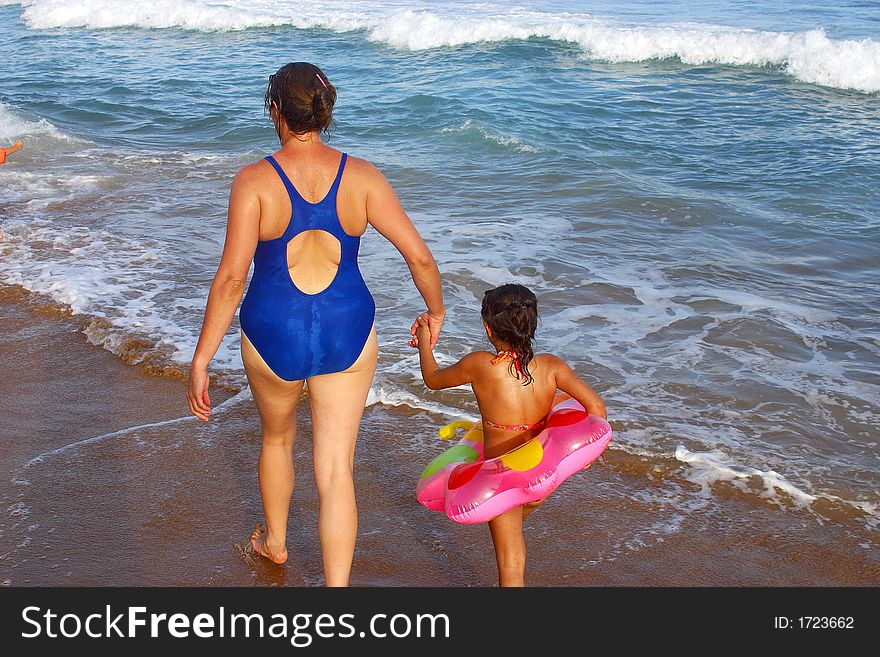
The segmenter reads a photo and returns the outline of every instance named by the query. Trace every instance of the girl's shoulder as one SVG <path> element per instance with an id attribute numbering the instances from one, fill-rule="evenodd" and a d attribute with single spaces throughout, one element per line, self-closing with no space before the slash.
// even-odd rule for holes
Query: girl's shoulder
<path id="1" fill-rule="evenodd" d="M 460 370 L 471 378 L 482 379 L 485 374 L 491 367 L 491 360 L 495 355 L 485 351 L 469 352 L 456 363 L 449 367 L 454 367 Z"/>
<path id="2" fill-rule="evenodd" d="M 469 353 L 460 360 L 459 362 L 469 367 L 478 367 L 490 366 L 492 359 L 497 355 L 487 351 L 475 351 Z"/>
<path id="3" fill-rule="evenodd" d="M 487 351 L 474 351 L 466 355 L 462 360 L 466 359 L 471 362 L 475 364 L 479 364 L 484 362 L 491 363 L 491 361 L 497 354 Z"/>
<path id="4" fill-rule="evenodd" d="M 540 354 L 535 354 L 533 360 L 540 365 L 549 369 L 550 370 L 555 370 L 561 368 L 568 368 L 568 365 L 561 358 L 549 353 L 538 353 Z"/>

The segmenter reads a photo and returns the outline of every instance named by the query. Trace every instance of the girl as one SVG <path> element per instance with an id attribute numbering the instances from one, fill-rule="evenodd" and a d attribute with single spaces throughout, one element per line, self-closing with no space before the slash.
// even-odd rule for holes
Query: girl
<path id="1" fill-rule="evenodd" d="M 419 319 L 414 342 L 419 350 L 421 371 L 426 385 L 431 391 L 471 383 L 482 417 L 485 459 L 491 459 L 517 448 L 539 433 L 553 405 L 557 390 L 563 391 L 579 402 L 591 414 L 606 418 L 605 404 L 592 388 L 576 376 L 570 367 L 554 355 L 533 353 L 532 343 L 537 325 L 537 299 L 528 288 L 517 284 L 508 284 L 485 292 L 480 315 L 488 338 L 496 352 L 478 351 L 469 354 L 450 367 L 439 368 L 432 353 L 430 327 L 424 319 Z M 497 561 L 500 586 L 524 586 L 525 546 L 522 531 L 523 520 L 541 502 L 534 502 L 511 510 L 489 521 Z"/>

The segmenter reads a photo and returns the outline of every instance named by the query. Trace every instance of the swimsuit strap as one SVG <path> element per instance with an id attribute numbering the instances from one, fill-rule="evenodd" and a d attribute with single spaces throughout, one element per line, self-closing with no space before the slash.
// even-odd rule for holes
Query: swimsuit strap
<path id="1" fill-rule="evenodd" d="M 292 198 L 294 194 L 300 196 L 283 170 L 273 156 L 271 155 L 264 158 L 264 159 L 271 164 L 278 174 L 286 188 Z"/>
<path id="2" fill-rule="evenodd" d="M 506 350 L 498 353 L 491 361 L 493 365 L 505 362 L 509 360 L 512 361 L 513 368 L 517 379 L 525 378 L 524 377 L 521 360 L 523 355 L 521 352 L 512 350 Z"/>
<path id="3" fill-rule="evenodd" d="M 532 424 L 514 425 L 508 425 L 496 423 L 483 418 L 482 421 L 485 426 L 511 431 L 525 431 L 535 429 L 543 426 L 547 422 L 546 418 Z"/>
<path id="4" fill-rule="evenodd" d="M 338 189 L 340 185 L 343 173 L 348 157 L 347 153 L 343 153 L 340 162 L 337 174 L 327 194 L 321 202 L 331 197 L 335 199 Z"/>
<path id="5" fill-rule="evenodd" d="M 490 362 L 494 365 L 511 360 L 517 380 L 524 377 L 521 363 L 522 353 L 514 350 L 506 350 L 498 353 Z M 543 426 L 546 422 L 546 418 L 534 423 L 518 425 L 508 425 L 496 423 L 483 418 L 483 422 L 484 426 L 511 431 L 525 431 L 535 429 Z"/>
<path id="6" fill-rule="evenodd" d="M 313 206 L 322 205 L 328 200 L 333 199 L 335 204 L 335 199 L 341 180 L 344 168 L 347 161 L 347 153 L 342 153 L 339 167 L 335 178 L 330 188 L 324 197 L 316 203 L 312 203 L 308 201 L 301 195 L 272 155 L 263 158 L 270 163 L 276 171 L 284 184 L 292 200 L 295 198 Z"/>

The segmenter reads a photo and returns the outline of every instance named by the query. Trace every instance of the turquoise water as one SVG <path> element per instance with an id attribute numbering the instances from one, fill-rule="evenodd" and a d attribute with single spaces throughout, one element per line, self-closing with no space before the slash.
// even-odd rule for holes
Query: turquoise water
<path id="1" fill-rule="evenodd" d="M 23 138 L 27 147 L 0 169 L 0 282 L 42 293 L 86 319 L 88 339 L 114 352 L 177 367 L 189 362 L 222 243 L 228 185 L 237 168 L 276 149 L 274 133 L 260 103 L 267 76 L 288 60 L 318 63 L 340 91 L 331 145 L 373 161 L 389 178 L 440 262 L 450 314 L 439 356 L 450 361 L 483 344 L 477 312 L 483 289 L 512 280 L 532 286 L 540 299 L 539 347 L 564 357 L 606 397 L 621 450 L 680 461 L 690 479 L 704 485 L 721 478 L 781 505 L 809 505 L 821 498 L 846 506 L 873 526 L 877 513 L 880 401 L 880 325 L 877 278 L 880 244 L 880 7 L 870 2 L 791 3 L 737 2 L 684 3 L 540 2 L 526 10 L 484 3 L 367 3 L 332 12 L 329 4 L 247 0 L 221 3 L 144 1 L 134 8 L 106 1 L 63 3 L 38 0 L 0 5 L 0 142 Z M 362 268 L 378 303 L 381 356 L 372 402 L 472 417 L 477 409 L 467 390 L 428 395 L 420 382 L 406 331 L 421 305 L 400 258 L 378 235 L 369 233 L 362 247 Z M 243 381 L 234 329 L 215 362 L 215 371 L 233 384 Z"/>

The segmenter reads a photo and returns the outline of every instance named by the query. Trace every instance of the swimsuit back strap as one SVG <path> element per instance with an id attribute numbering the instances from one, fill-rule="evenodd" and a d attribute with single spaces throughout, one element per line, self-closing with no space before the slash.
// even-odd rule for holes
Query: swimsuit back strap
<path id="1" fill-rule="evenodd" d="M 269 155 L 263 159 L 269 162 L 278 174 L 286 188 L 291 199 L 299 196 L 299 195 L 292 183 L 273 156 Z"/>
<path id="2" fill-rule="evenodd" d="M 341 159 L 337 174 L 332 184 L 330 189 L 324 199 L 335 199 L 339 187 L 342 179 L 343 171 L 347 161 L 347 153 L 343 153 Z"/>
<path id="3" fill-rule="evenodd" d="M 263 158 L 270 163 L 276 171 L 284 184 L 291 199 L 300 199 L 305 200 L 301 195 L 285 173 L 274 157 L 270 155 Z M 342 177 L 344 168 L 347 161 L 347 153 L 343 153 L 341 158 L 339 167 L 335 178 L 330 188 L 324 198 L 316 204 L 310 203 L 308 205 L 320 205 L 329 200 L 333 200 L 335 206 L 335 200 Z"/>
<path id="4" fill-rule="evenodd" d="M 532 424 L 514 425 L 508 425 L 496 423 L 483 418 L 482 421 L 485 426 L 511 431 L 525 431 L 535 429 L 543 426 L 546 422 L 546 418 Z"/>

